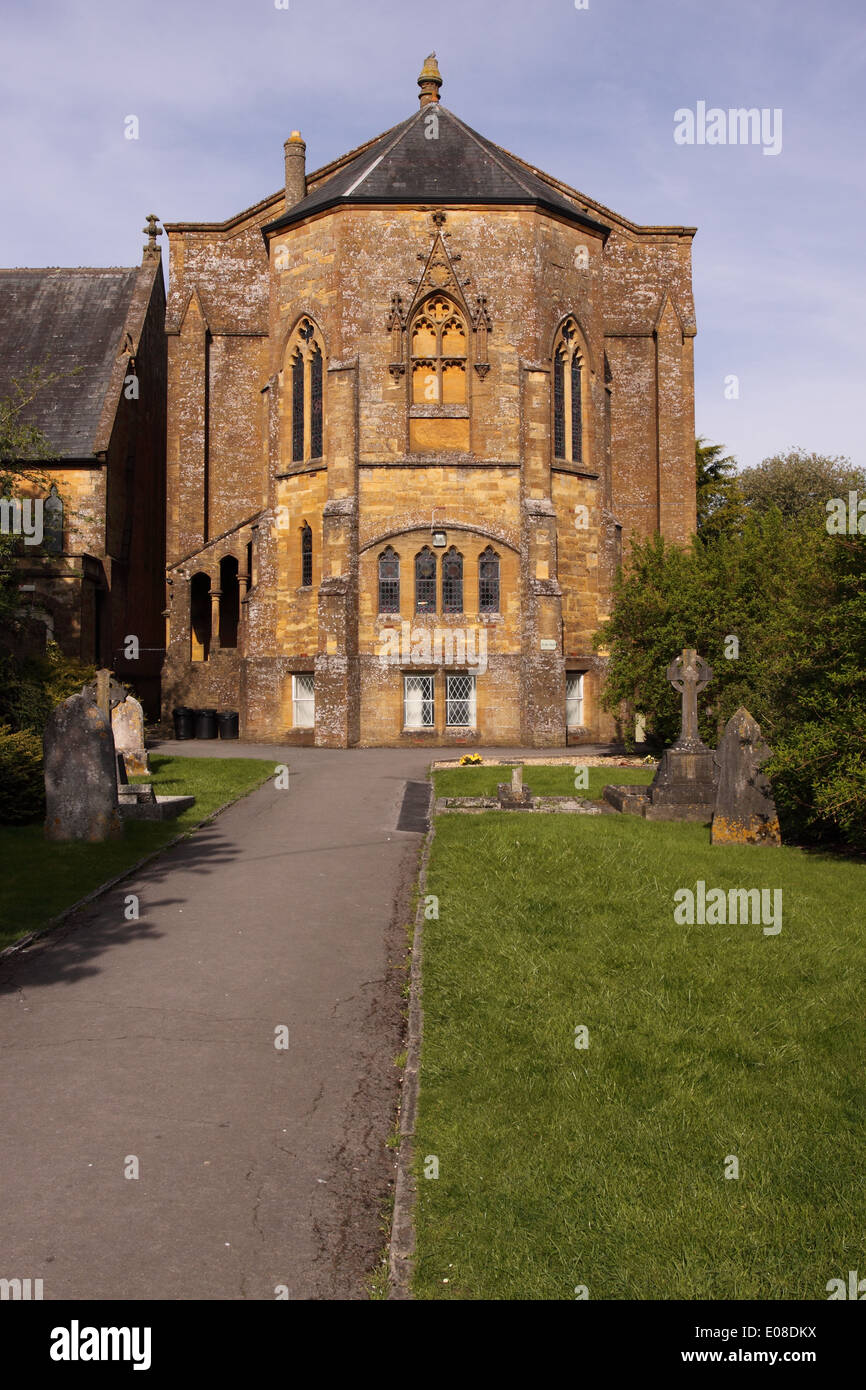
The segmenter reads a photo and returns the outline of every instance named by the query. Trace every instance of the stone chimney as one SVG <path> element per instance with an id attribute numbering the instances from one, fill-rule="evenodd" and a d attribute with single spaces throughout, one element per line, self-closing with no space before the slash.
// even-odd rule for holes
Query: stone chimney
<path id="1" fill-rule="evenodd" d="M 305 154 L 306 146 L 299 131 L 295 130 L 284 144 L 285 168 L 285 206 L 287 211 L 306 196 Z"/>
<path id="2" fill-rule="evenodd" d="M 435 52 L 432 52 L 425 60 L 417 82 L 421 90 L 419 98 L 421 108 L 429 104 L 440 102 L 439 89 L 442 84 L 442 78 L 438 68 Z"/>

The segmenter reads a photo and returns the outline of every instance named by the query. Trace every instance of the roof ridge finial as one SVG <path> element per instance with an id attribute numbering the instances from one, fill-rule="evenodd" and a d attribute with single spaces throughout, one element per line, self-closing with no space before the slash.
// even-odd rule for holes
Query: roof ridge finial
<path id="1" fill-rule="evenodd" d="M 147 225 L 141 230 L 148 235 L 148 241 L 144 247 L 143 260 L 159 258 L 161 253 L 161 249 L 157 242 L 157 237 L 162 236 L 162 230 L 158 224 L 158 216 L 150 213 L 146 218 Z"/>
<path id="2" fill-rule="evenodd" d="M 427 55 L 418 79 L 418 84 L 421 90 L 419 100 L 422 108 L 428 104 L 440 102 L 439 89 L 442 84 L 442 78 L 438 66 L 435 51 Z"/>

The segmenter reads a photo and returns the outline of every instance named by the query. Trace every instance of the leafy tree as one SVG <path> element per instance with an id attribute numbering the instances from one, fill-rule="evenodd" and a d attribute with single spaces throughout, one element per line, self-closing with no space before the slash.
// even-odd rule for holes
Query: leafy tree
<path id="1" fill-rule="evenodd" d="M 703 541 L 737 530 L 742 520 L 742 504 L 736 470 L 736 461 L 733 456 L 724 454 L 724 445 L 711 444 L 701 435 L 695 442 L 697 509 L 697 533 Z"/>
<path id="2" fill-rule="evenodd" d="M 680 700 L 664 676 L 670 661 L 686 646 L 694 646 L 714 667 L 714 678 L 699 703 L 701 736 L 713 746 L 726 721 L 742 703 L 759 722 L 775 756 L 768 765 L 786 835 L 803 841 L 848 843 L 866 849 L 866 538 L 828 536 L 823 517 L 809 510 L 787 517 L 773 508 L 746 516 L 739 534 L 724 534 L 682 550 L 654 537 L 636 546 L 617 586 L 611 617 L 595 640 L 611 654 L 604 702 L 610 709 L 624 704 L 645 714 L 649 735 L 669 744 L 679 733 Z"/>
<path id="3" fill-rule="evenodd" d="M 745 507 L 752 513 L 764 513 L 774 506 L 785 516 L 794 516 L 806 512 L 826 516 L 826 501 L 836 497 L 847 498 L 848 491 L 855 490 L 866 496 L 866 472 L 856 467 L 845 456 L 826 456 L 795 447 L 765 459 L 757 467 L 743 470 L 739 476 L 739 487 Z"/>

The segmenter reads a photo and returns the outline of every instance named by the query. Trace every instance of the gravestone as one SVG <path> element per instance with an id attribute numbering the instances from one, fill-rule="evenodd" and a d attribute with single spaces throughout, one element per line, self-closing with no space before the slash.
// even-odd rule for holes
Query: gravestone
<path id="1" fill-rule="evenodd" d="M 48 719 L 43 737 L 46 804 L 45 836 L 50 840 L 99 842 L 120 835 L 122 826 L 118 810 L 115 752 L 110 720 L 99 707 L 93 687 L 86 687 L 81 693 L 70 697 L 54 709 Z"/>
<path id="2" fill-rule="evenodd" d="M 620 811 L 660 820 L 711 821 L 715 801 L 716 771 L 712 752 L 699 737 L 697 696 L 713 678 L 712 667 L 692 649 L 685 649 L 667 668 L 667 678 L 682 697 L 681 733 L 675 743 L 663 753 L 650 788 L 646 790 L 630 787 L 606 786 L 603 791 L 604 800 Z"/>
<path id="3" fill-rule="evenodd" d="M 511 782 L 498 784 L 497 793 L 500 809 L 534 809 L 534 799 L 529 788 L 524 785 L 522 778 L 523 770 L 522 765 L 517 765 L 512 770 Z"/>
<path id="4" fill-rule="evenodd" d="M 123 756 L 127 776 L 147 774 L 149 770 L 144 743 L 144 718 L 141 704 L 133 695 L 126 695 L 124 699 L 111 708 L 111 720 L 116 750 Z"/>
<path id="5" fill-rule="evenodd" d="M 762 737 L 760 727 L 744 707 L 740 707 L 728 722 L 715 754 L 715 762 L 718 768 L 718 781 L 711 835 L 712 844 L 738 844 L 781 845 L 778 817 L 769 782 L 761 770 L 771 751 Z"/>

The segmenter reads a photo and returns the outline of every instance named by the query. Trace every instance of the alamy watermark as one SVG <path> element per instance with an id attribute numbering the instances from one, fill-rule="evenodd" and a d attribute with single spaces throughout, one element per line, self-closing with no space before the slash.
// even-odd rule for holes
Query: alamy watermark
<path id="1" fill-rule="evenodd" d="M 674 894 L 674 921 L 679 925 L 762 925 L 764 935 L 776 935 L 782 930 L 782 889 L 734 888 L 727 890 L 719 887 L 707 889 L 705 881 L 698 879 L 694 890 L 687 888 L 677 889 Z"/>
<path id="2" fill-rule="evenodd" d="M 694 111 L 689 108 L 680 108 L 674 114 L 674 142 L 680 145 L 762 145 L 764 155 L 776 156 L 782 151 L 782 108 L 708 108 L 705 101 L 699 100 Z"/>
<path id="3" fill-rule="evenodd" d="M 412 626 L 408 621 L 403 621 L 399 631 L 394 627 L 381 631 L 378 658 L 381 664 L 398 666 L 419 665 L 427 666 L 445 664 L 471 667 L 483 674 L 487 668 L 487 630 L 482 628 Z"/>
<path id="4" fill-rule="evenodd" d="M 831 498 L 826 503 L 826 529 L 829 534 L 866 535 L 866 497 L 861 499 L 856 491 L 849 491 L 847 502 L 841 498 Z"/>
<path id="5" fill-rule="evenodd" d="M 40 498 L 27 498 L 21 499 L 2 497 L 0 501 L 0 533 L 23 536 L 25 544 L 38 546 L 42 544 L 44 533 L 43 516 L 44 500 Z"/>

